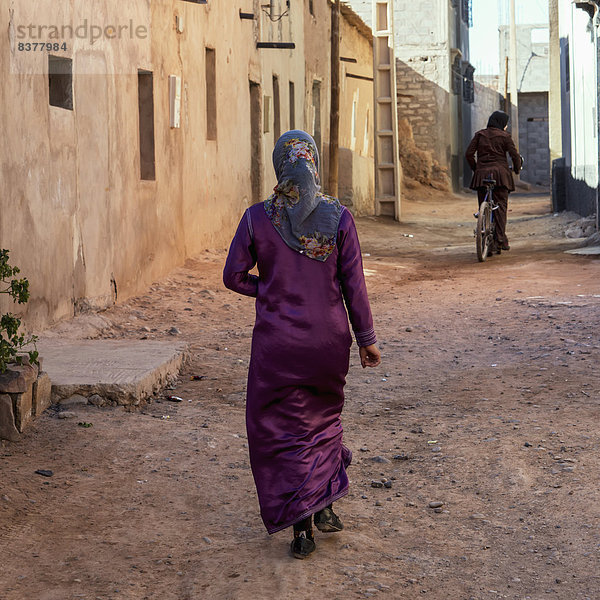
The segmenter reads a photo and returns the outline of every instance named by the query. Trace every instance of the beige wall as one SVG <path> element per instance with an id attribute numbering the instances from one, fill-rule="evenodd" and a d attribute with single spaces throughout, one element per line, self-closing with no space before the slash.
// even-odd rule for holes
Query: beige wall
<path id="1" fill-rule="evenodd" d="M 304 58 L 305 62 L 305 103 L 304 118 L 306 131 L 315 137 L 317 143 L 319 142 L 315 124 L 317 120 L 316 112 L 313 106 L 313 86 L 314 82 L 320 82 L 320 139 L 322 187 L 327 192 L 328 174 L 327 168 L 328 162 L 330 119 L 331 90 L 330 77 L 331 66 L 330 61 L 331 11 L 328 0 L 313 0 L 313 15 L 310 14 L 308 0 L 304 0 L 305 30 Z"/>
<path id="2" fill-rule="evenodd" d="M 151 33 L 144 39 L 97 42 L 92 48 L 86 40 L 69 40 L 69 54 L 74 60 L 74 111 L 48 106 L 48 78 L 41 74 L 45 53 L 22 54 L 19 65 L 11 64 L 11 41 L 5 34 L 0 38 L 2 86 L 0 106 L 13 108 L 0 111 L 4 136 L 0 150 L 4 193 L 0 199 L 0 240 L 32 283 L 28 323 L 38 328 L 87 306 L 102 308 L 115 302 L 115 287 L 119 300 L 133 295 L 188 257 L 208 247 L 225 245 L 244 207 L 248 205 L 250 146 L 242 115 L 249 115 L 248 93 L 237 93 L 247 88 L 248 74 L 256 62 L 252 22 L 231 18 L 231 9 L 218 4 L 204 5 L 168 0 L 149 3 L 143 0 L 121 5 L 105 1 L 102 10 L 79 2 L 80 11 L 74 13 L 69 2 L 62 3 L 64 11 L 47 1 L 38 3 L 34 11 L 15 10 L 12 27 L 24 23 L 128 23 L 144 24 Z M 153 71 L 156 181 L 140 180 L 137 68 Z M 217 48 L 217 141 L 206 141 L 204 47 Z M 169 123 L 168 76 L 180 75 L 183 81 L 181 129 L 171 129 Z M 9 31 L 9 0 L 1 0 L 0 31 Z M 175 14 L 184 17 L 184 33 L 175 31 Z M 235 40 L 237 45 L 224 44 L 222 40 Z"/>
<path id="3" fill-rule="evenodd" d="M 356 60 L 356 63 L 341 60 L 340 138 L 340 148 L 339 195 L 342 202 L 348 206 L 356 215 L 374 214 L 375 208 L 374 173 L 374 128 L 373 51 L 372 38 L 363 27 L 359 28 L 355 23 L 356 17 L 352 15 L 346 16 L 342 14 L 340 26 L 341 35 L 340 54 L 342 58 Z"/>
<path id="4" fill-rule="evenodd" d="M 261 101 L 272 93 L 272 74 L 280 76 L 282 132 L 289 127 L 289 80 L 296 85 L 296 127 L 310 130 L 312 80 L 322 79 L 321 117 L 323 142 L 329 138 L 329 43 L 329 11 L 326 0 L 314 0 L 316 16 L 307 23 L 308 1 L 291 3 L 291 15 L 272 25 L 263 15 L 255 20 L 240 20 L 237 5 L 213 2 L 203 5 L 177 0 L 133 0 L 122 5 L 108 0 L 92 4 L 41 0 L 33 4 L 0 0 L 0 125 L 3 134 L 0 146 L 0 247 L 10 249 L 12 262 L 19 265 L 32 286 L 26 321 L 30 328 L 40 328 L 88 308 L 103 308 L 138 293 L 178 264 L 209 247 L 226 247 L 244 209 L 252 202 L 249 78 L 261 85 Z M 111 24 L 131 23 L 147 27 L 146 38 L 95 41 L 70 39 L 67 55 L 74 59 L 73 111 L 49 105 L 46 53 L 16 51 L 15 29 L 22 23 L 53 24 L 83 23 L 87 19 L 90 23 Z M 153 72 L 156 179 L 148 182 L 140 179 L 138 92 L 138 68 Z M 216 49 L 217 140 L 207 139 L 205 48 Z M 266 198 L 275 183 L 270 157 L 275 138 L 271 122 L 268 133 L 262 135 L 262 194 Z M 170 128 L 169 74 L 182 78 L 181 128 Z M 256 41 L 295 41 L 296 50 L 256 49 Z M 242 9 L 260 16 L 259 0 L 247 0 Z M 176 31 L 175 16 L 183 18 L 183 32 Z M 280 0 L 278 10 L 285 10 L 285 2 Z M 8 306 L 3 298 L 0 311 Z"/>

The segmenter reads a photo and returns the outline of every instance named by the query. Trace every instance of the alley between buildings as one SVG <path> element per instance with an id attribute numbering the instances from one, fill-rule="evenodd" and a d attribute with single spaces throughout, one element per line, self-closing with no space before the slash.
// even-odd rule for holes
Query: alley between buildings
<path id="1" fill-rule="evenodd" d="M 208 250 L 139 296 L 99 314 L 85 315 L 54 330 L 61 338 L 80 337 L 172 339 L 171 334 L 191 345 L 191 358 L 174 389 L 164 392 L 184 399 L 178 404 L 159 398 L 132 413 L 119 408 L 79 407 L 75 419 L 59 420 L 52 409 L 35 421 L 18 443 L 0 445 L 0 596 L 2 600 L 87 598 L 99 600 L 336 599 L 375 597 L 403 599 L 600 598 L 598 505 L 600 484 L 598 447 L 600 259 L 563 253 L 574 244 L 564 238 L 565 227 L 578 217 L 567 212 L 552 216 L 547 196 L 513 196 L 509 216 L 510 251 L 478 264 L 473 237 L 474 196 L 451 196 L 422 187 L 416 200 L 404 202 L 402 223 L 376 216 L 357 218 L 367 278 L 383 360 L 380 369 L 363 371 L 353 347 L 344 414 L 345 442 L 354 452 L 349 495 L 335 505 L 347 528 L 342 533 L 318 536 L 316 553 L 304 563 L 289 557 L 289 530 L 268 537 L 260 520 L 245 438 L 244 395 L 253 319 L 253 301 L 224 290 L 220 278 L 226 250 Z M 34 474 L 37 469 L 53 470 L 50 479 Z"/>

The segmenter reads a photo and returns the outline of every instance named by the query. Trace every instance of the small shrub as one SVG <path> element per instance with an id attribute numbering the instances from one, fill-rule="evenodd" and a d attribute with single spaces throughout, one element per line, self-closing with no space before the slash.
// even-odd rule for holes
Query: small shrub
<path id="1" fill-rule="evenodd" d="M 37 336 L 27 336 L 20 332 L 21 320 L 10 312 L 0 316 L 0 373 L 5 371 L 10 363 L 21 364 L 25 355 L 33 363 L 37 363 L 39 355 L 35 346 Z M 25 304 L 29 299 L 29 283 L 27 279 L 15 277 L 20 273 L 19 268 L 9 265 L 9 250 L 0 249 L 0 294 L 8 294 L 16 304 Z M 34 350 L 24 351 L 25 346 L 34 345 Z"/>

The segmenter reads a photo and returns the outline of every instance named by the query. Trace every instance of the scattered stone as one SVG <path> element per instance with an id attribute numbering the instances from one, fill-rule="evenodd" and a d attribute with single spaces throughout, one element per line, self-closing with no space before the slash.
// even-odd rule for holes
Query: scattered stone
<path id="1" fill-rule="evenodd" d="M 423 431 L 422 427 L 418 426 L 420 427 L 416 427 L 412 429 L 411 428 L 411 433 L 418 434 L 422 434 L 423 432 Z"/>
<path id="2" fill-rule="evenodd" d="M 2 500 L 6 502 L 10 502 L 10 498 L 7 495 L 3 495 L 2 498 Z"/>
<path id="3" fill-rule="evenodd" d="M 431 450 L 432 452 L 437 453 L 442 451 L 442 448 L 439 446 L 435 446 L 431 448 Z"/>
<path id="4" fill-rule="evenodd" d="M 204 537 L 202 538 L 204 542 L 208 544 L 212 544 L 212 540 L 208 537 Z"/>
<path id="5" fill-rule="evenodd" d="M 411 332 L 413 331 L 412 327 L 409 326 L 405 328 L 406 333 L 407 332 Z"/>
<path id="6" fill-rule="evenodd" d="M 362 452 L 368 452 L 369 448 L 368 450 L 368 447 L 361 447 L 360 450 Z"/>
<path id="7" fill-rule="evenodd" d="M 436 508 L 434 510 L 435 513 L 441 513 L 445 511 L 440 507 Z"/>
<path id="8" fill-rule="evenodd" d="M 103 397 L 97 394 L 91 395 L 88 399 L 89 404 L 93 405 L 97 407 L 101 407 L 106 406 L 107 402 Z"/>
<path id="9" fill-rule="evenodd" d="M 394 460 L 405 461 L 410 459 L 410 457 L 408 454 L 402 453 L 400 454 L 398 454 L 393 457 Z"/>
<path id="10" fill-rule="evenodd" d="M 35 471 L 35 473 L 45 477 L 52 477 L 53 475 L 53 470 L 39 469 Z"/>
<path id="11" fill-rule="evenodd" d="M 392 488 L 392 483 L 391 481 L 387 481 L 383 483 L 384 487 L 388 489 Z"/>
<path id="12" fill-rule="evenodd" d="M 176 327 L 171 327 L 168 332 L 169 334 L 174 336 L 177 335 L 178 335 L 182 332 Z"/>
<path id="13" fill-rule="evenodd" d="M 526 447 L 532 447 L 532 444 L 528 442 L 525 442 L 524 445 Z"/>
<path id="14" fill-rule="evenodd" d="M 383 456 L 376 456 L 370 458 L 371 461 L 377 463 L 391 463 L 391 461 L 387 458 Z"/>
<path id="15" fill-rule="evenodd" d="M 439 508 L 440 508 L 445 504 L 441 501 L 433 501 L 429 502 L 429 507 L 434 509 Z"/>
<path id="16" fill-rule="evenodd" d="M 84 405 L 88 405 L 88 400 L 86 397 L 79 394 L 74 394 L 69 397 L 59 400 L 59 405 L 62 407 L 70 407 Z"/>
<path id="17" fill-rule="evenodd" d="M 382 488 L 384 487 L 384 483 L 380 481 L 376 480 L 372 480 L 371 483 L 371 487 L 376 488 Z"/>
<path id="18" fill-rule="evenodd" d="M 382 502 L 378 500 L 377 502 L 376 500 L 375 506 L 381 507 L 382 506 Z"/>
<path id="19" fill-rule="evenodd" d="M 474 520 L 481 520 L 485 519 L 485 515 L 484 515 L 481 513 L 475 513 L 471 515 L 470 518 Z"/>
<path id="20" fill-rule="evenodd" d="M 76 413 L 69 411 L 63 411 L 58 413 L 58 418 L 61 419 L 69 419 L 77 417 Z"/>

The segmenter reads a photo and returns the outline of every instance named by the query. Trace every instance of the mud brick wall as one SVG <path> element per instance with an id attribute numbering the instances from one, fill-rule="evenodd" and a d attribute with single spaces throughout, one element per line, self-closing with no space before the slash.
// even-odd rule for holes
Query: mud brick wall
<path id="1" fill-rule="evenodd" d="M 396 59 L 398 111 L 398 119 L 407 118 L 412 127 L 415 142 L 420 149 L 430 151 L 435 159 L 444 165 L 448 165 L 450 161 L 449 116 L 449 93 L 432 81 L 439 68 L 442 57 L 424 55 L 406 62 Z"/>

